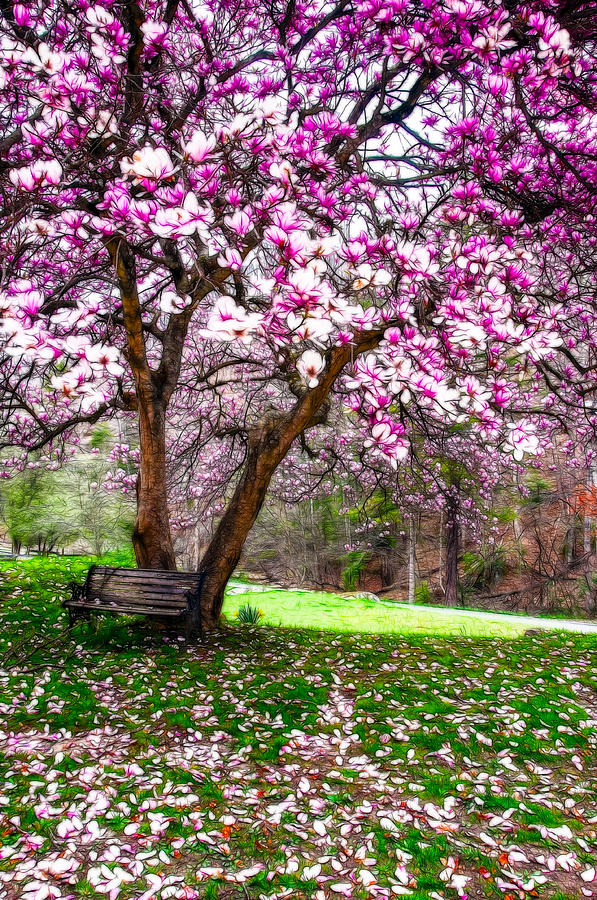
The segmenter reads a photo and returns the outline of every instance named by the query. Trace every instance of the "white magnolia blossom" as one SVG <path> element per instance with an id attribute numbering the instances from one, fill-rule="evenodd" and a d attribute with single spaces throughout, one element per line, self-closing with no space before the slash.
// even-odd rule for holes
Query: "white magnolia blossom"
<path id="1" fill-rule="evenodd" d="M 112 24 L 114 21 L 114 16 L 103 6 L 95 5 L 97 6 L 90 6 L 85 13 L 85 17 L 89 25 L 93 28 L 101 30 Z"/>
<path id="2" fill-rule="evenodd" d="M 41 881 L 35 880 L 24 885 L 21 896 L 22 900 L 53 900 L 62 897 L 62 892 L 58 886 L 49 883 L 45 881 Z"/>
<path id="3" fill-rule="evenodd" d="M 211 243 L 210 227 L 214 220 L 213 210 L 207 206 L 200 205 L 196 196 L 192 191 L 185 196 L 182 206 L 158 210 L 153 221 L 149 225 L 152 232 L 160 237 L 171 238 L 175 239 L 182 236 L 187 236 L 196 233 L 208 247 Z"/>
<path id="4" fill-rule="evenodd" d="M 508 432 L 504 446 L 507 451 L 511 451 L 515 460 L 521 461 L 525 454 L 536 455 L 540 452 L 540 442 L 532 424 L 527 422 L 511 423 L 507 425 Z"/>
<path id="5" fill-rule="evenodd" d="M 68 61 L 68 56 L 62 53 L 52 51 L 46 43 L 42 42 L 38 44 L 36 50 L 31 47 L 26 50 L 23 57 L 25 62 L 32 66 L 35 70 L 49 74 L 61 71 L 66 65 Z"/>
<path id="6" fill-rule="evenodd" d="M 157 20 L 153 21 L 146 21 L 141 26 L 141 30 L 144 36 L 144 42 L 146 46 L 150 47 L 154 44 L 161 42 L 162 40 L 168 32 L 169 28 L 167 22 Z"/>
<path id="7" fill-rule="evenodd" d="M 104 345 L 90 345 L 85 352 L 85 356 L 88 362 L 93 366 L 101 366 L 110 374 L 114 376 L 119 376 L 123 374 L 124 370 L 123 366 L 119 363 L 120 354 L 117 348 Z"/>
<path id="8" fill-rule="evenodd" d="M 190 297 L 187 295 L 182 296 L 171 290 L 164 290 L 160 296 L 160 308 L 163 314 L 176 314 L 181 312 L 190 301 Z"/>
<path id="9" fill-rule="evenodd" d="M 389 284 L 392 278 L 390 273 L 383 269 L 374 270 L 370 264 L 366 263 L 357 267 L 356 271 L 357 277 L 353 283 L 354 290 L 360 290 L 367 287 L 374 287 L 383 286 Z"/>
<path id="10" fill-rule="evenodd" d="M 17 187 L 27 191 L 31 191 L 39 187 L 59 184 L 62 178 L 63 172 L 61 164 L 56 159 L 45 160 L 36 160 L 31 166 L 27 166 L 11 170 L 9 176 L 12 183 Z"/>
<path id="11" fill-rule="evenodd" d="M 121 170 L 124 175 L 132 175 L 136 182 L 146 180 L 156 182 L 170 178 L 174 175 L 175 167 L 168 152 L 163 148 L 154 148 L 147 145 L 141 149 L 136 151 L 132 157 L 127 157 L 121 160 Z"/>
<path id="12" fill-rule="evenodd" d="M 484 328 L 471 322 L 460 322 L 457 327 L 450 331 L 450 343 L 458 345 L 464 348 L 477 348 L 482 351 L 486 346 L 487 342 L 487 335 Z"/>
<path id="13" fill-rule="evenodd" d="M 290 311 L 286 319 L 288 327 L 291 332 L 294 341 L 299 341 L 310 340 L 320 344 L 335 330 L 332 322 L 327 318 L 312 316 L 304 316 Z"/>
<path id="14" fill-rule="evenodd" d="M 102 138 L 118 133 L 118 125 L 116 119 L 110 110 L 99 110 L 94 123 L 88 133 L 89 137 Z M 80 124 L 87 124 L 84 119 L 79 119 Z"/>
<path id="15" fill-rule="evenodd" d="M 316 351 L 312 350 L 306 350 L 297 361 L 297 370 L 309 388 L 313 388 L 317 386 L 319 382 L 319 377 L 325 366 L 325 361 L 322 355 Z"/>

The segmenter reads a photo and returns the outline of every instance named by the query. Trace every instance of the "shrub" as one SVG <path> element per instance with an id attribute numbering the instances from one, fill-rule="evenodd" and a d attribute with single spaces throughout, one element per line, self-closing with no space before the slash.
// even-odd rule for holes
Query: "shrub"
<path id="1" fill-rule="evenodd" d="M 523 500 L 524 505 L 531 506 L 536 506 L 550 499 L 553 493 L 553 485 L 538 473 L 533 473 L 528 477 L 526 486 L 527 490 L 526 496 Z"/>
<path id="2" fill-rule="evenodd" d="M 462 559 L 463 563 L 464 586 L 468 589 L 490 589 L 506 573 L 507 567 L 506 551 L 503 547 L 497 546 L 483 555 L 472 552 L 465 552 Z"/>

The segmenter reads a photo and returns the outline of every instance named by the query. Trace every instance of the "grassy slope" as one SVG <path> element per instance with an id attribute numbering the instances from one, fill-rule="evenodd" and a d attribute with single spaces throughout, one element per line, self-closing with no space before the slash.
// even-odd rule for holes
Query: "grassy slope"
<path id="1" fill-rule="evenodd" d="M 597 744 L 597 663 L 595 638 L 555 634 L 514 640 L 422 635 L 355 634 L 267 628 L 223 630 L 204 646 L 187 648 L 146 625 L 107 620 L 68 636 L 59 603 L 66 581 L 83 573 L 87 561 L 66 559 L 2 565 L 5 572 L 0 609 L 0 816 L 0 875 L 9 899 L 34 897 L 32 884 L 50 885 L 67 897 L 102 897 L 111 872 L 121 898 L 137 898 L 157 884 L 156 898 L 281 898 L 390 897 L 404 892 L 417 900 L 458 897 L 460 876 L 467 897 L 575 897 L 597 885 L 580 878 L 594 863 L 597 846 L 594 779 L 590 774 Z M 309 625 L 321 624 L 313 609 L 301 609 Z M 48 873 L 48 866 L 65 870 L 60 878 Z M 263 594 L 250 600 L 266 606 Z"/>
<path id="2" fill-rule="evenodd" d="M 515 637 L 523 634 L 527 626 L 510 616 L 508 620 L 498 616 L 494 617 L 463 615 L 457 610 L 445 610 L 416 606 L 406 609 L 402 607 L 392 608 L 371 600 L 347 598 L 335 594 L 304 591 L 271 590 L 265 592 L 228 595 L 223 612 L 229 617 L 234 616 L 240 604 L 249 603 L 262 609 L 265 623 L 290 627 L 323 629 L 335 631 L 363 631 L 375 633 L 431 633 L 445 635 L 492 636 Z"/>

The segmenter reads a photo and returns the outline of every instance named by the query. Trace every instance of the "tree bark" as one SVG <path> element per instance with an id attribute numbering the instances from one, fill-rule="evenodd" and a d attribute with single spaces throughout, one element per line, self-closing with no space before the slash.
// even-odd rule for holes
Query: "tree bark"
<path id="1" fill-rule="evenodd" d="M 165 335 L 161 362 L 157 371 L 151 368 L 148 361 L 140 302 L 138 292 L 135 256 L 124 238 L 116 236 L 106 239 L 106 246 L 113 262 L 119 285 L 127 343 L 125 352 L 135 384 L 140 443 L 140 468 L 137 483 L 137 516 L 133 533 L 133 543 L 137 564 L 141 568 L 176 569 L 169 522 L 166 483 L 166 413 L 168 402 L 177 382 L 188 321 L 182 317 L 172 317 Z"/>
<path id="2" fill-rule="evenodd" d="M 408 552 L 408 604 L 414 604 L 415 600 L 415 558 L 416 536 L 415 524 L 413 515 L 411 515 L 409 521 Z"/>
<path id="3" fill-rule="evenodd" d="M 455 608 L 458 604 L 458 561 L 460 538 L 460 530 L 457 515 L 457 510 L 454 504 L 449 502 L 446 511 L 446 534 L 445 557 L 445 601 L 447 606 Z"/>
<path id="4" fill-rule="evenodd" d="M 243 471 L 232 498 L 201 561 L 201 570 L 204 574 L 204 579 L 201 598 L 201 616 L 203 626 L 209 629 L 217 625 L 221 612 L 226 584 L 237 566 L 245 540 L 263 504 L 272 477 L 277 467 L 286 454 L 288 447 L 289 428 L 270 430 L 265 427 L 251 434 Z"/>
<path id="5" fill-rule="evenodd" d="M 166 434 L 165 429 L 166 411 L 165 404 L 156 399 L 138 396 L 138 409 L 140 448 L 140 465 L 137 483 L 137 515 L 133 533 L 133 543 L 137 565 L 141 568 L 175 570 L 176 566 L 169 520 L 166 473 Z"/>

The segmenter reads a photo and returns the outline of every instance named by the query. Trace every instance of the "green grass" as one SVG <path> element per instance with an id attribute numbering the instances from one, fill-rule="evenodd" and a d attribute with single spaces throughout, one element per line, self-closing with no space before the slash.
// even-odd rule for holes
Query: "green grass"
<path id="1" fill-rule="evenodd" d="M 151 887 L 150 877 L 174 878 L 155 899 L 190 897 L 232 899 L 290 896 L 295 900 L 341 896 L 330 885 L 349 884 L 351 900 L 370 900 L 359 873 L 370 871 L 384 900 L 407 878 L 412 900 L 438 895 L 453 900 L 459 895 L 445 874 L 450 858 L 465 878 L 468 898 L 521 896 L 500 884 L 535 873 L 546 878 L 532 889 L 546 899 L 581 897 L 580 873 L 593 864 L 597 850 L 594 780 L 591 767 L 596 751 L 597 641 L 591 636 L 552 632 L 524 637 L 492 630 L 492 621 L 467 619 L 466 630 L 441 631 L 436 611 L 380 608 L 370 601 L 298 592 L 237 593 L 226 600 L 229 619 L 243 601 L 262 607 L 268 619 L 287 627 L 230 625 L 210 635 L 203 645 L 188 646 L 148 622 L 105 617 L 69 631 L 60 602 L 70 578 L 81 579 L 90 559 L 52 558 L 0 565 L 0 895 L 24 896 L 38 866 L 57 857 L 78 863 L 70 876 L 48 881 L 72 898 L 103 898 L 101 867 L 135 876 L 120 885 L 118 900 L 135 900 Z M 573 869 L 546 867 L 549 856 L 575 855 Z M 447 804 L 455 813 L 444 821 L 455 830 L 438 830 L 436 818 Z M 529 864 L 506 860 L 512 846 L 525 851 Z M 66 820 L 77 826 L 70 845 L 58 830 Z M 251 873 L 242 885 L 231 878 L 246 869 Z M 92 840 L 85 830 L 92 821 L 99 831 Z M 307 627 L 291 628 L 294 615 Z"/>
<path id="2" fill-rule="evenodd" d="M 228 594 L 224 607 L 224 614 L 232 620 L 240 606 L 246 603 L 256 606 L 264 612 L 263 623 L 294 628 L 308 628 L 347 632 L 366 632 L 382 634 L 433 634 L 449 636 L 514 637 L 522 635 L 528 626 L 512 617 L 505 618 L 498 615 L 489 617 L 481 616 L 475 617 L 455 609 L 427 608 L 419 606 L 391 608 L 371 600 L 352 598 L 324 592 L 277 590 Z"/>

